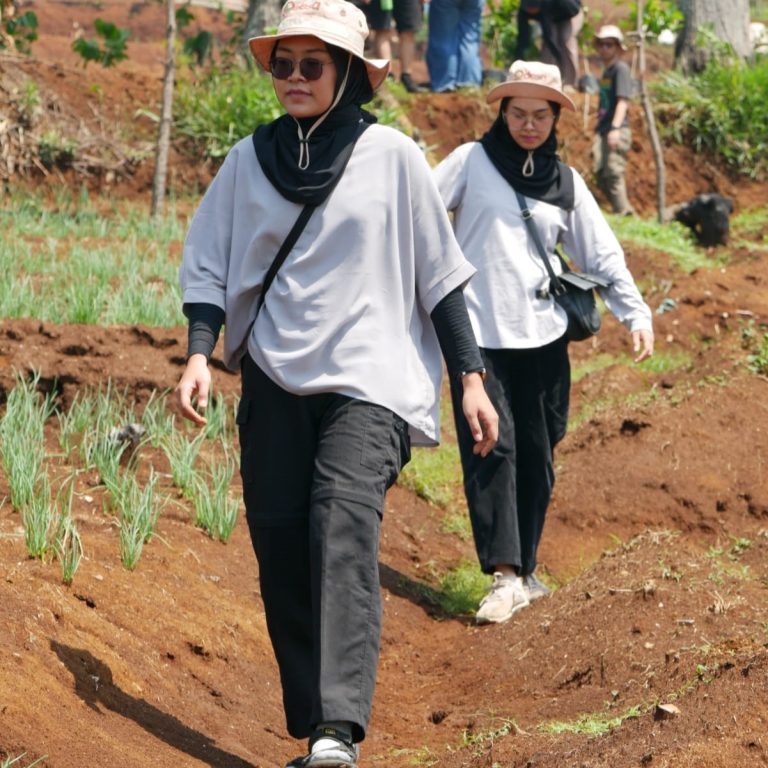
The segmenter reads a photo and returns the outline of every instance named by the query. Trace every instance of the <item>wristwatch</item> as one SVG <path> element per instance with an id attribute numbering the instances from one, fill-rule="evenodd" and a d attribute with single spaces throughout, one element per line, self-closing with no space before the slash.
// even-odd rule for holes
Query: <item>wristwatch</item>
<path id="1" fill-rule="evenodd" d="M 483 381 L 485 381 L 487 373 L 485 368 L 484 367 L 480 368 L 476 368 L 465 371 L 461 371 L 459 375 L 459 380 L 463 380 L 463 377 L 471 373 L 478 373 Z"/>

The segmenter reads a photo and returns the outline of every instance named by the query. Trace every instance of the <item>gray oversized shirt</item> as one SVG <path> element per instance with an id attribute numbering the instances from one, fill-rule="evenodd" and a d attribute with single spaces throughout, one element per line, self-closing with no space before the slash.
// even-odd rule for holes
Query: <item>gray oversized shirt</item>
<path id="1" fill-rule="evenodd" d="M 461 253 L 426 160 L 415 143 L 394 129 L 372 124 L 359 139 L 345 171 L 330 197 L 315 212 L 271 285 L 255 325 L 253 319 L 263 277 L 302 207 L 283 198 L 262 173 L 249 136 L 233 147 L 198 208 L 186 239 L 180 275 L 184 303 L 211 303 L 225 310 L 224 363 L 235 370 L 246 348 L 263 372 L 284 389 L 295 394 L 335 392 L 388 407 L 409 423 L 414 444 L 431 444 L 439 439 L 439 395 L 443 360 L 429 315 L 439 301 L 476 272 Z"/>

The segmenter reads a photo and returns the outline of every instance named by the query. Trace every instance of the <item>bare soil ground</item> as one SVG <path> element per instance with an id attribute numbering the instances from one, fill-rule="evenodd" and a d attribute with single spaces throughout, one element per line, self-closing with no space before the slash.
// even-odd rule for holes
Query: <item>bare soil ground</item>
<path id="1" fill-rule="evenodd" d="M 399 486 L 388 495 L 380 560 L 385 613 L 382 654 L 371 731 L 362 751 L 364 766 L 620 768 L 635 766 L 725 768 L 768 765 L 768 380 L 747 371 L 742 331 L 750 321 L 763 332 L 768 322 L 768 294 L 762 252 L 745 244 L 728 248 L 729 262 L 684 275 L 663 253 L 628 247 L 627 260 L 653 308 L 672 297 L 677 307 L 655 317 L 660 353 L 689 361 L 662 373 L 615 363 L 584 376 L 573 387 L 573 413 L 581 416 L 558 452 L 558 481 L 540 552 L 542 572 L 559 588 L 503 626 L 475 627 L 469 617 L 446 618 L 430 598 L 437 574 L 473 556 L 472 543 L 443 531 L 442 512 Z M 79 475 L 75 511 L 87 554 L 70 588 L 62 585 L 57 566 L 26 559 L 19 516 L 7 502 L 0 508 L 0 758 L 28 753 L 19 766 L 41 757 L 48 768 L 189 767 L 248 768 L 279 766 L 302 750 L 284 731 L 278 679 L 266 631 L 255 560 L 242 522 L 225 546 L 194 528 L 184 504 L 168 504 L 135 572 L 121 568 L 115 523 L 105 511 L 98 477 Z M 89 185 L 132 200 L 146 195 L 152 162 L 126 161 L 119 127 L 159 97 L 161 10 L 150 3 L 52 1 L 30 3 L 42 21 L 32 60 L 0 59 L 0 99 L 27 76 L 41 84 L 47 113 L 93 137 L 94 147 L 115 146 L 110 169 L 102 162 L 65 172 L 26 169 L 27 183 Z M 180 375 L 185 347 L 185 329 L 70 326 L 0 319 L 0 404 L 13 384 L 13 370 L 42 372 L 41 387 L 55 389 L 64 408 L 79 390 L 109 379 L 144 403 L 152 391 L 171 387 Z M 413 100 L 410 118 L 438 154 L 482 132 L 489 117 L 470 96 L 421 96 Z M 766 187 L 736 179 L 685 147 L 666 148 L 670 203 L 713 188 L 735 197 L 739 210 L 765 201 Z M 69 51 L 72 17 L 84 24 L 97 14 L 133 28 L 136 45 L 131 59 L 114 70 L 81 69 Z M 632 200 L 647 214 L 654 206 L 652 155 L 639 122 L 629 174 Z M 574 366 L 629 351 L 625 332 L 610 318 L 598 338 L 572 347 Z M 207 183 L 211 169 L 176 159 L 174 183 Z M 571 163 L 586 162 L 589 139 L 576 124 L 565 150 Z M 238 379 L 217 369 L 216 386 L 229 397 L 237 394 Z M 600 737 L 583 732 L 588 724 L 616 718 Z M 145 448 L 142 459 L 163 469 L 163 457 Z M 50 452 L 57 450 L 54 419 L 46 433 Z M 752 245 L 766 244 L 766 229 L 749 234 Z M 582 722 L 582 731 L 545 727 Z M 9 491 L 0 471 L 0 499 Z"/>

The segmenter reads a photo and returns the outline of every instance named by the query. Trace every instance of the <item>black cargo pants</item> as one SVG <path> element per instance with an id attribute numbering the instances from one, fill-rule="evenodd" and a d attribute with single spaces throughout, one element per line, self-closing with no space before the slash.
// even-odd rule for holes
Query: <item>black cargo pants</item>
<path id="1" fill-rule="evenodd" d="M 241 448 L 241 469 L 247 520 L 259 567 L 261 593 L 265 608 L 268 629 L 280 672 L 288 732 L 296 738 L 307 737 L 318 722 L 347 720 L 353 724 L 355 742 L 364 738 L 371 710 L 380 643 L 381 613 L 378 561 L 379 536 L 385 493 L 410 457 L 410 441 L 406 421 L 383 407 L 334 393 L 296 396 L 275 385 L 247 355 L 243 364 L 243 392 L 237 418 Z"/>

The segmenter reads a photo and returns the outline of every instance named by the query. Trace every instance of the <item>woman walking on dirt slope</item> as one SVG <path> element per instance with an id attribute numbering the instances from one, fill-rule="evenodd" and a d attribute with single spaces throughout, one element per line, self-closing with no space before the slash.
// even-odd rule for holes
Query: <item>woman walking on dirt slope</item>
<path id="1" fill-rule="evenodd" d="M 575 109 L 569 97 L 563 93 L 559 69 L 547 63 L 515 61 L 505 82 L 489 91 L 487 102 L 501 101 L 497 119 L 480 141 L 461 145 L 434 170 L 446 207 L 454 213 L 454 228 L 461 247 L 478 272 L 465 291 L 469 313 L 487 371 L 486 388 L 499 415 L 500 440 L 488 457 L 479 462 L 473 453 L 471 436 L 459 419 L 457 429 L 467 499 L 481 570 L 495 576 L 490 591 L 481 603 L 476 618 L 479 623 L 501 622 L 549 591 L 534 574 L 537 550 L 554 483 L 553 447 L 565 436 L 570 385 L 566 314 L 551 296 L 549 273 L 523 218 L 527 208 L 556 275 L 564 269 L 554 250 L 559 243 L 580 269 L 595 275 L 610 287 L 600 290 L 607 307 L 630 331 L 637 363 L 653 354 L 652 312 L 644 302 L 625 263 L 623 251 L 582 178 L 556 156 L 556 128 L 561 108 Z M 461 389 L 451 388 L 455 406 L 461 406 Z"/>
<path id="2" fill-rule="evenodd" d="M 276 34 L 250 39 L 251 53 L 272 76 L 275 94 L 287 113 L 234 145 L 196 212 L 185 243 L 181 273 L 184 307 L 189 323 L 189 359 L 174 396 L 182 415 L 202 425 L 212 383 L 208 362 L 224 322 L 224 363 L 242 371 L 242 397 L 237 415 L 246 516 L 257 560 L 268 629 L 280 672 L 287 729 L 294 738 L 308 738 L 308 753 L 287 763 L 292 768 L 349 768 L 357 765 L 359 744 L 365 737 L 372 704 L 381 631 L 378 548 L 385 493 L 410 457 L 410 443 L 437 444 L 442 352 L 462 394 L 460 398 L 478 457 L 488 454 L 497 439 L 497 417 L 483 387 L 482 363 L 461 291 L 475 271 L 461 253 L 427 163 L 414 142 L 361 109 L 388 74 L 389 62 L 365 60 L 363 50 L 368 31 L 363 12 L 345 0 L 288 0 Z"/>

